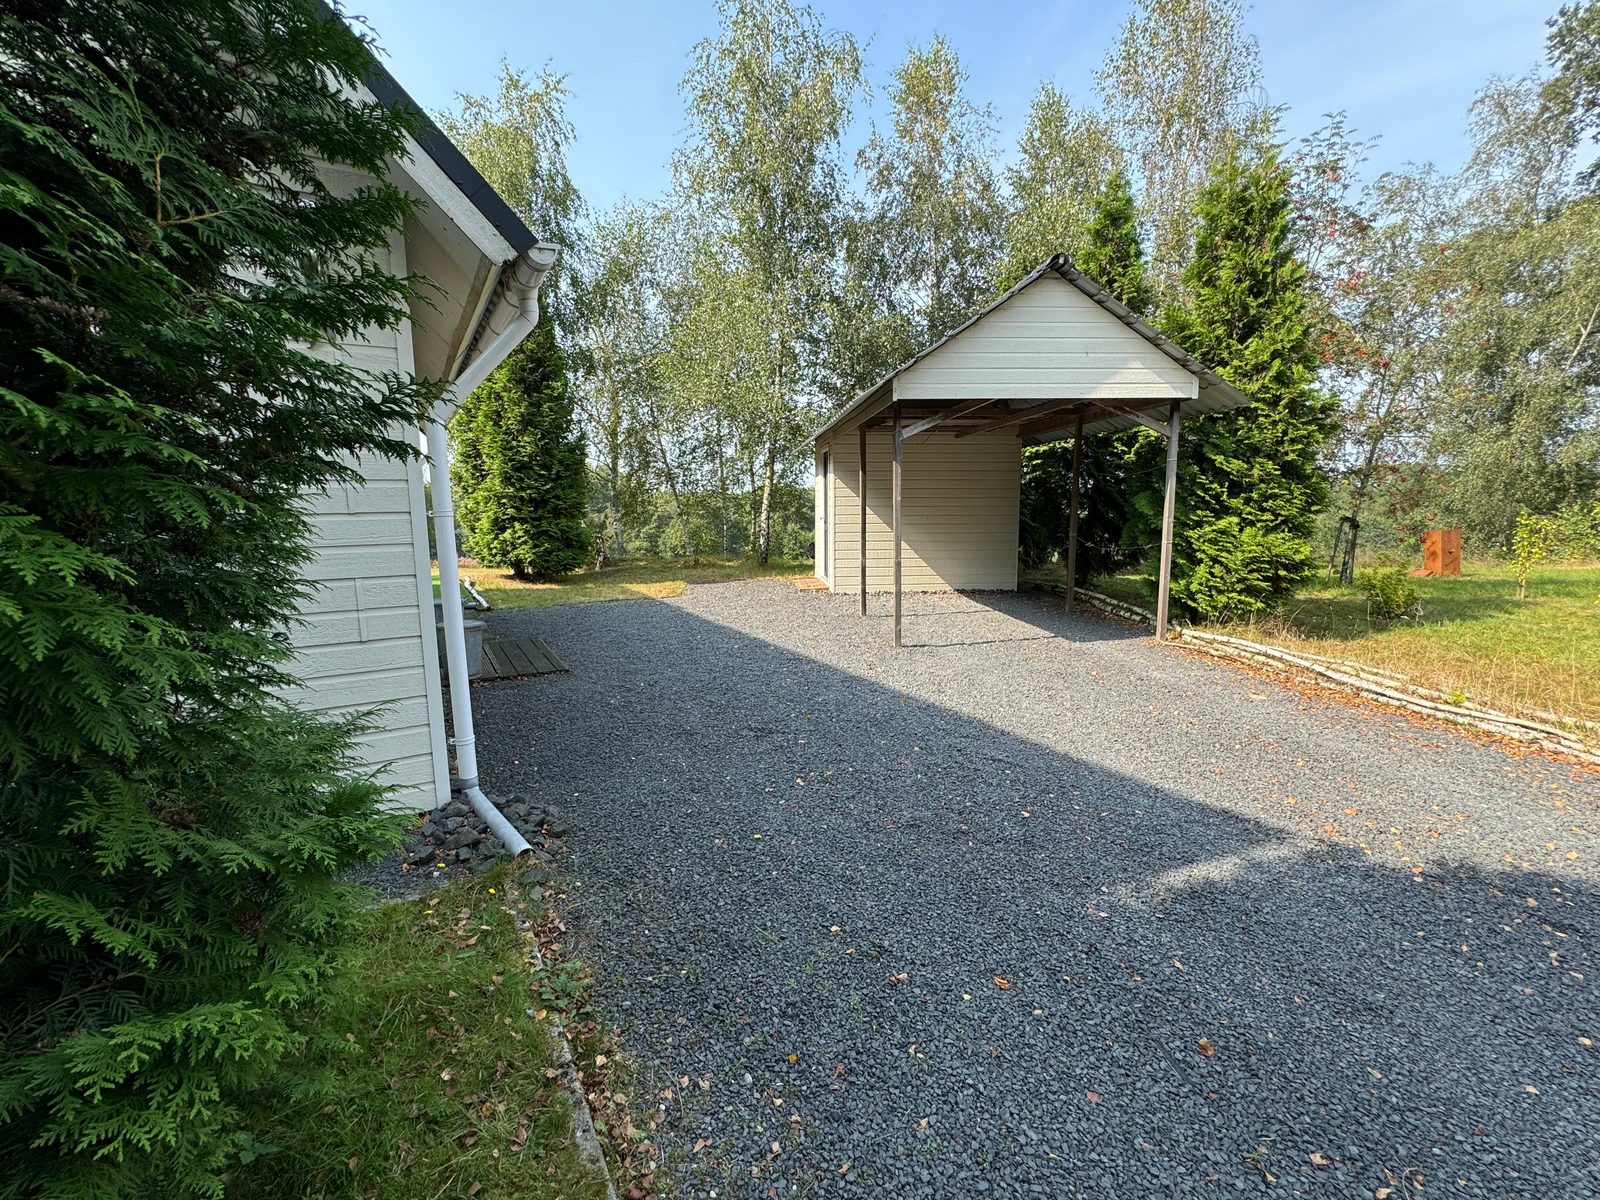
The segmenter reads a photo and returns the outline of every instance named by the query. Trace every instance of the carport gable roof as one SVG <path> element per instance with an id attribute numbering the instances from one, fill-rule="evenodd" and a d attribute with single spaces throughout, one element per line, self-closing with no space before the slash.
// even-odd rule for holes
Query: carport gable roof
<path id="1" fill-rule="evenodd" d="M 978 314 L 895 369 L 863 392 L 815 434 L 817 441 L 841 431 L 886 420 L 895 396 L 895 380 L 954 342 L 1046 276 L 1059 277 L 1096 304 L 1106 315 L 1144 340 L 1193 378 L 1193 396 L 1178 399 L 1184 417 L 1227 411 L 1251 404 L 1252 400 L 1146 322 L 1093 279 L 1077 269 L 1064 254 L 1051 257 Z M 1172 396 L 1146 399 L 1086 397 L 1024 398 L 997 396 L 988 398 L 954 397 L 942 400 L 920 397 L 912 403 L 928 428 L 938 425 L 954 426 L 959 437 L 963 432 L 1015 426 L 1020 438 L 1030 442 L 1048 442 L 1072 432 L 1081 414 L 1084 434 L 1122 430 L 1142 425 L 1159 427 L 1157 420 L 1144 411 L 1153 408 L 1162 416 Z"/>

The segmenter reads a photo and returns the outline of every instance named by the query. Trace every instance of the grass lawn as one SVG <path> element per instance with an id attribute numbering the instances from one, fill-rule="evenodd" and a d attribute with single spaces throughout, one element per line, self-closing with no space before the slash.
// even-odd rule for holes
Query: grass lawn
<path id="1" fill-rule="evenodd" d="M 1420 620 L 1388 623 L 1369 619 L 1367 601 L 1358 589 L 1315 580 L 1278 614 L 1247 623 L 1205 627 L 1220 632 L 1371 666 L 1438 690 L 1496 708 L 1521 713 L 1543 711 L 1600 722 L 1600 564 L 1548 565 L 1531 574 L 1527 600 L 1517 600 L 1515 572 L 1508 566 L 1465 564 L 1462 577 L 1415 579 L 1424 606 Z M 1098 590 L 1151 608 L 1144 580 L 1130 575 L 1098 580 Z"/>
<path id="2" fill-rule="evenodd" d="M 604 1183 L 583 1164 L 571 1136 L 571 1109 L 557 1081 L 546 1077 L 548 1026 L 527 1011 L 544 1003 L 535 993 L 528 960 L 530 935 L 520 931 L 503 870 L 455 883 L 422 899 L 375 908 L 346 967 L 339 1000 L 314 1031 L 313 1051 L 334 1068 L 331 1091 L 311 1098 L 264 1097 L 258 1114 L 245 1114 L 250 1134 L 227 1190 L 230 1200 L 316 1200 L 334 1197 L 417 1200 L 455 1197 L 581 1200 L 604 1195 Z"/>
<path id="3" fill-rule="evenodd" d="M 514 579 L 509 572 L 462 566 L 462 572 L 495 608 L 529 608 L 581 602 L 647 598 L 662 599 L 680 596 L 688 585 L 761 577 L 784 577 L 811 573 L 811 562 L 773 560 L 764 567 L 749 559 L 694 558 L 629 560 L 600 570 L 578 572 L 554 581 L 533 583 Z"/>

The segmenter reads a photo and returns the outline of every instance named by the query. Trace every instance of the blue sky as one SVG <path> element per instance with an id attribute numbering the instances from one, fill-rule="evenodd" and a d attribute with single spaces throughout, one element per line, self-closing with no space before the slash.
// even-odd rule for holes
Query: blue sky
<path id="1" fill-rule="evenodd" d="M 391 72 L 430 111 L 449 105 L 457 92 L 489 92 L 502 54 L 517 66 L 535 68 L 547 62 L 568 75 L 577 138 L 568 159 L 575 181 L 592 207 L 606 207 L 623 196 L 647 200 L 667 188 L 670 157 L 685 128 L 678 87 L 693 43 L 716 32 L 715 10 L 710 0 L 650 3 L 597 0 L 350 0 L 350 11 L 366 16 L 379 34 Z M 1490 75 L 1518 75 L 1542 59 L 1544 22 L 1559 4 L 1552 0 L 1258 0 L 1247 13 L 1246 26 L 1259 42 L 1269 100 L 1289 106 L 1286 131 L 1292 139 L 1320 124 L 1322 114 L 1344 108 L 1358 134 L 1382 134 L 1366 173 L 1426 160 L 1452 170 L 1466 157 L 1466 110 L 1474 93 Z M 884 81 L 910 45 L 941 31 L 953 42 L 970 73 L 969 95 L 996 110 L 1002 156 L 1009 156 L 1037 83 L 1050 77 L 1074 99 L 1093 100 L 1093 75 L 1126 15 L 1125 3 L 1083 0 L 1018 2 L 883 0 L 855 3 L 813 2 L 830 27 L 850 30 L 864 46 L 873 94 L 871 116 L 884 111 Z"/>

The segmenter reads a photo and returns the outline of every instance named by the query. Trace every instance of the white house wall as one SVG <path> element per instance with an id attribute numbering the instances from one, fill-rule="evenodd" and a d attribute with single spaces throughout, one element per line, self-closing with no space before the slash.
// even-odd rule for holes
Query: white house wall
<path id="1" fill-rule="evenodd" d="M 363 761 L 384 769 L 383 780 L 393 788 L 394 806 L 424 810 L 448 799 L 449 785 L 427 548 L 421 463 L 372 458 L 358 463 L 363 482 L 333 488 L 308 498 L 313 520 L 313 557 L 305 576 L 318 586 L 303 608 L 304 624 L 291 631 L 296 653 L 292 669 L 302 683 L 291 695 L 309 709 L 331 713 L 351 713 L 380 708 L 373 731 L 361 739 Z M 409 331 L 368 330 L 365 337 L 331 350 L 362 369 L 410 374 L 413 368 Z M 405 246 L 397 237 L 393 252 L 396 273 L 405 273 Z M 393 436 L 416 443 L 416 432 L 396 429 Z"/>
<path id="2" fill-rule="evenodd" d="M 961 438 L 937 431 L 908 440 L 904 448 L 902 480 L 903 586 L 907 591 L 1011 590 L 1017 587 L 1021 446 L 1013 429 Z M 833 591 L 859 592 L 859 519 L 858 434 L 853 430 L 832 439 L 833 501 Z M 892 434 L 886 429 L 869 430 L 867 494 L 868 592 L 887 591 L 893 588 L 892 481 Z"/>
<path id="3" fill-rule="evenodd" d="M 895 378 L 894 395 L 902 401 L 994 398 L 1015 400 L 1188 398 L 1195 394 L 1195 379 L 1184 369 L 1057 274 L 1049 272 Z"/>

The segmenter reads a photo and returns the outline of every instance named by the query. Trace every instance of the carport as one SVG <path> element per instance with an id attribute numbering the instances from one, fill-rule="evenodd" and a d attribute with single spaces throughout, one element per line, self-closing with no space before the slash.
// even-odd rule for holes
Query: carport
<path id="1" fill-rule="evenodd" d="M 1082 447 L 1087 436 L 1144 426 L 1167 438 L 1156 635 L 1163 638 L 1168 619 L 1179 429 L 1184 418 L 1229 411 L 1251 401 L 1059 255 L 1045 262 L 985 310 L 863 392 L 816 434 L 816 573 L 835 592 L 858 592 L 863 616 L 869 591 L 892 590 L 894 643 L 901 646 L 903 593 L 910 590 L 1015 590 L 1017 583 L 1021 451 L 1024 446 L 1073 438 L 1074 459 L 1067 559 L 1067 606 L 1073 603 Z"/>

